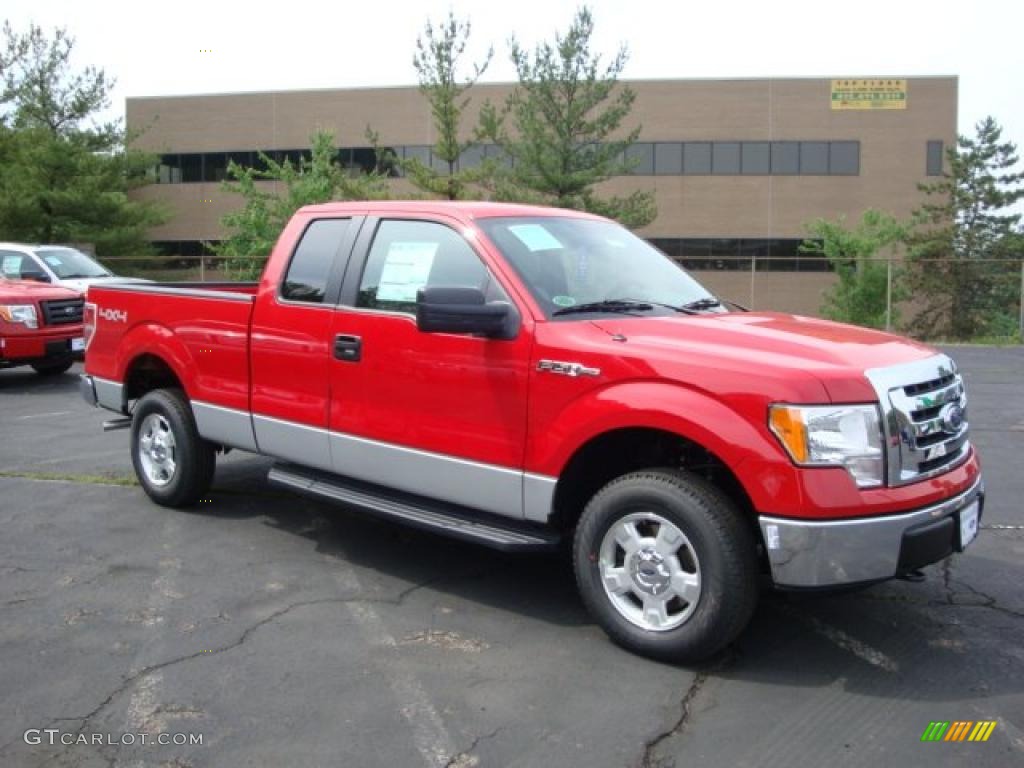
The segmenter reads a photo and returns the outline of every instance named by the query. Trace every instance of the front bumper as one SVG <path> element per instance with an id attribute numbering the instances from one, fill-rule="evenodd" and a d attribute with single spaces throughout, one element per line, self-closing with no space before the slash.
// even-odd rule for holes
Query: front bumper
<path id="1" fill-rule="evenodd" d="M 984 504 L 984 484 L 980 476 L 970 488 L 943 501 L 906 513 L 868 518 L 822 521 L 811 521 L 760 515 L 759 522 L 775 584 L 781 587 L 800 588 L 829 587 L 884 580 L 943 558 L 955 551 L 959 544 L 957 513 L 974 501 L 979 501 L 979 518 Z"/>

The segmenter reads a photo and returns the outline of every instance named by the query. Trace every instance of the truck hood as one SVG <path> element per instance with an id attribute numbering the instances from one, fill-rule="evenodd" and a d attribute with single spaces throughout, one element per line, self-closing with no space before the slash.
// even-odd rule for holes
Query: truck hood
<path id="1" fill-rule="evenodd" d="M 32 281 L 0 278 L 0 303 L 34 302 L 41 300 L 63 300 L 76 298 L 78 294 L 71 290 L 58 286 Z"/>
<path id="2" fill-rule="evenodd" d="M 745 312 L 674 317 L 608 318 L 592 321 L 606 333 L 625 337 L 626 343 L 634 352 L 644 349 L 654 357 L 670 353 L 678 359 L 699 358 L 706 364 L 709 358 L 718 358 L 722 366 L 734 371 L 741 366 L 756 376 L 761 370 L 804 372 L 820 380 L 832 401 L 862 401 L 875 398 L 864 374 L 866 370 L 928 358 L 938 353 L 933 348 L 892 334 L 809 317 L 767 312 Z"/>

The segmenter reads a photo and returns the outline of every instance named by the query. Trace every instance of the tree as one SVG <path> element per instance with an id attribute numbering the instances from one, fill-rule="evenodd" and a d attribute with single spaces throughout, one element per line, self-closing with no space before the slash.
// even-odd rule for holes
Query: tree
<path id="1" fill-rule="evenodd" d="M 905 296 L 899 284 L 900 271 L 890 272 L 891 260 L 897 246 L 905 237 L 905 227 L 889 214 L 871 209 L 865 211 L 859 223 L 852 228 L 847 226 L 845 215 L 834 221 L 818 219 L 806 226 L 811 238 L 799 246 L 802 253 L 823 253 L 835 271 L 837 282 L 824 296 L 821 309 L 822 315 L 830 319 L 876 328 L 891 328 L 897 321 L 895 304 Z M 888 250 L 889 264 L 877 257 Z"/>
<path id="2" fill-rule="evenodd" d="M 919 186 L 927 198 L 915 214 L 915 228 L 908 241 L 910 248 L 908 263 L 909 286 L 926 304 L 913 321 L 914 330 L 925 336 L 946 336 L 959 340 L 997 333 L 1014 325 L 1012 311 L 1020 269 L 1011 262 L 1017 241 L 1015 230 L 1022 216 L 1005 211 L 1024 197 L 1024 174 L 1013 171 L 1018 161 L 1015 144 L 1001 141 L 1001 128 L 991 116 L 977 123 L 975 137 L 958 136 L 957 146 L 947 152 L 948 170 L 939 181 Z"/>
<path id="3" fill-rule="evenodd" d="M 51 37 L 33 23 L 23 35 L 4 23 L 4 50 L 0 57 L 0 162 L 5 170 L 0 180 L 0 225 L 7 237 L 30 241 L 91 243 L 100 256 L 146 253 L 148 249 L 147 229 L 167 219 L 164 211 L 153 203 L 130 199 L 128 192 L 148 182 L 156 158 L 126 148 L 126 136 L 119 122 L 99 122 L 98 115 L 109 106 L 109 94 L 114 82 L 102 70 L 90 67 L 75 72 L 71 62 L 75 41 L 64 29 L 56 29 Z"/>
<path id="4" fill-rule="evenodd" d="M 302 206 L 336 200 L 350 200 L 383 199 L 388 197 L 387 175 L 379 167 L 368 173 L 344 168 L 339 161 L 333 134 L 318 130 L 311 135 L 311 150 L 308 156 L 302 157 L 297 165 L 287 160 L 279 161 L 259 152 L 262 168 L 244 167 L 231 161 L 222 187 L 227 191 L 242 196 L 243 204 L 240 209 L 227 214 L 222 219 L 222 224 L 229 232 L 229 236 L 213 248 L 216 254 L 225 257 L 227 272 L 237 279 L 252 279 L 258 276 L 278 237 L 292 215 Z M 258 185 L 259 181 L 277 181 L 284 191 Z M 376 136 L 368 131 L 368 139 L 377 147 Z"/>
<path id="5" fill-rule="evenodd" d="M 480 135 L 501 146 L 511 163 L 506 177 L 493 184 L 501 197 L 536 199 L 559 206 L 586 210 L 614 218 L 632 228 L 648 224 L 657 216 L 652 192 L 638 191 L 626 197 L 600 197 L 594 186 L 630 170 L 623 153 L 639 137 L 640 127 L 623 132 L 621 128 L 635 102 L 635 91 L 617 82 L 629 55 L 624 45 L 606 65 L 590 48 L 594 25 L 592 14 L 585 6 L 578 11 L 565 35 L 556 35 L 555 44 L 541 43 L 529 54 L 513 37 L 510 54 L 517 71 L 518 85 L 502 109 L 486 104 L 481 113 Z"/>
<path id="6" fill-rule="evenodd" d="M 421 36 L 417 38 L 413 63 L 418 75 L 420 91 L 429 103 L 437 138 L 433 148 L 433 157 L 447 167 L 440 171 L 416 158 L 401 161 L 400 165 L 414 185 L 432 195 L 438 195 L 451 200 L 462 199 L 470 195 L 469 186 L 480 179 L 481 174 L 477 168 L 458 169 L 458 162 L 463 153 L 476 143 L 460 139 L 462 117 L 471 100 L 466 94 L 485 71 L 493 55 L 493 48 L 489 48 L 482 62 L 472 66 L 471 73 L 462 78 L 459 74 L 460 60 L 465 52 L 471 29 L 470 23 L 457 20 L 450 11 L 447 21 L 435 27 L 428 21 Z"/>

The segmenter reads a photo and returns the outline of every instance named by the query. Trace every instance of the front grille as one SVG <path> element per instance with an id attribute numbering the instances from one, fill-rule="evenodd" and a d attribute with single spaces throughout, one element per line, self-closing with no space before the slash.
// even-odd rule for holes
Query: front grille
<path id="1" fill-rule="evenodd" d="M 878 392 L 884 415 L 887 449 L 888 479 L 890 485 L 902 485 L 947 471 L 962 460 L 969 451 L 966 395 L 963 381 L 949 357 L 941 355 L 928 360 L 892 368 L 869 371 L 868 376 Z"/>
<path id="2" fill-rule="evenodd" d="M 43 312 L 44 324 L 49 326 L 77 324 L 82 322 L 84 306 L 84 299 L 80 298 L 73 299 L 42 301 L 41 303 Z"/>

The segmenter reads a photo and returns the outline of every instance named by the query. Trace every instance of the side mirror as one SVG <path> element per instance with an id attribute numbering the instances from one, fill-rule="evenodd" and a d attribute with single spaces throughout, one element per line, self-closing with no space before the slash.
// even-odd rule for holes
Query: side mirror
<path id="1" fill-rule="evenodd" d="M 417 328 L 423 332 L 470 334 L 480 334 L 491 338 L 506 339 L 514 338 L 519 329 L 519 317 L 513 306 L 506 302 L 496 301 L 488 303 L 482 290 L 474 287 L 432 286 L 418 290 L 416 308 Z"/>
<path id="2" fill-rule="evenodd" d="M 22 272 L 21 278 L 25 280 L 43 283 L 48 283 L 52 282 L 49 276 L 42 272 Z"/>

